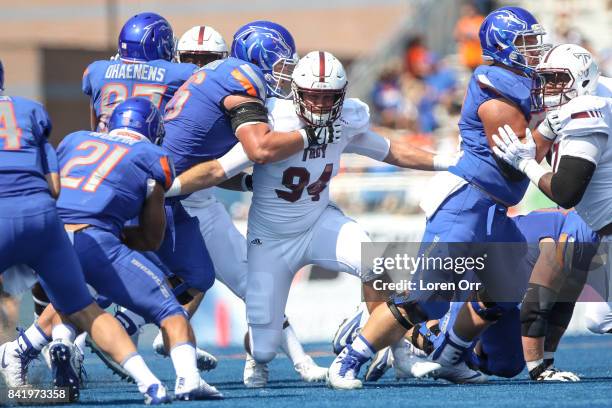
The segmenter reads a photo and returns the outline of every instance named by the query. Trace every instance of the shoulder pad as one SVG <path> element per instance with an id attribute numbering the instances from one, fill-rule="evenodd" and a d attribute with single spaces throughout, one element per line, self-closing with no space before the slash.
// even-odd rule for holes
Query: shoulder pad
<path id="1" fill-rule="evenodd" d="M 291 131 L 303 128 L 305 125 L 296 113 L 292 99 L 269 98 L 266 102 L 266 106 L 268 110 L 268 117 L 271 128 L 276 131 Z"/>
<path id="2" fill-rule="evenodd" d="M 495 66 L 479 66 L 473 74 L 475 79 L 481 87 L 487 88 L 522 107 L 526 102 L 530 107 L 531 99 L 531 80 L 520 76 L 509 71 Z"/>
<path id="3" fill-rule="evenodd" d="M 356 98 L 349 98 L 344 101 L 340 119 L 345 129 L 349 131 L 353 134 L 360 134 L 365 132 L 369 129 L 370 119 L 369 107 L 367 104 Z"/>
<path id="4" fill-rule="evenodd" d="M 599 77 L 597 86 L 596 91 L 596 95 L 601 97 L 612 98 L 612 78 L 608 77 L 605 77 L 600 75 Z"/>
<path id="5" fill-rule="evenodd" d="M 243 94 L 255 97 L 265 102 L 266 98 L 266 83 L 263 74 L 259 68 L 253 64 L 233 58 L 224 60 L 228 63 L 220 65 L 217 69 L 221 69 L 225 68 L 227 72 L 226 80 L 224 85 L 227 91 L 231 94 Z"/>
<path id="6" fill-rule="evenodd" d="M 559 108 L 559 120 L 561 129 L 558 136 L 586 136 L 598 133 L 610 134 L 610 127 L 608 123 L 610 112 L 609 101 L 605 98 L 588 95 L 584 95 L 575 98 Z"/>

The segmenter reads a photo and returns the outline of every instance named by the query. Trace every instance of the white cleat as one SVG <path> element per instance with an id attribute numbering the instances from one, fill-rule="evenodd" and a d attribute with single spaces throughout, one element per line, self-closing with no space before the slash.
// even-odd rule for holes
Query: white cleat
<path id="1" fill-rule="evenodd" d="M 314 382 L 325 381 L 327 374 L 327 369 L 323 367 L 318 366 L 310 356 L 306 356 L 306 358 L 300 362 L 294 365 L 295 370 L 299 373 L 303 381 L 310 382 Z"/>
<path id="2" fill-rule="evenodd" d="M 567 371 L 561 371 L 551 366 L 542 372 L 536 379 L 536 381 L 546 381 L 569 382 L 576 382 L 581 381 L 579 377 L 575 374 L 571 372 Z"/>
<path id="3" fill-rule="evenodd" d="M 390 347 L 385 347 L 376 353 L 366 371 L 364 379 L 368 382 L 374 382 L 379 380 L 393 364 L 393 356 Z M 397 375 L 397 369 L 396 372 Z"/>
<path id="4" fill-rule="evenodd" d="M 248 353 L 246 353 L 246 357 L 244 370 L 243 375 L 243 381 L 244 385 L 248 388 L 262 388 L 266 386 L 268 381 L 269 374 L 269 370 L 267 364 L 263 364 L 259 363 Z"/>
<path id="5" fill-rule="evenodd" d="M 426 361 L 425 359 L 416 355 L 413 351 L 414 347 L 407 340 L 403 339 L 391 348 L 393 364 L 396 379 L 404 379 L 413 377 L 412 370 L 416 363 Z"/>
<path id="6" fill-rule="evenodd" d="M 334 389 L 348 390 L 353 389 L 358 389 L 363 387 L 362 383 L 358 378 L 360 367 L 368 360 L 357 353 L 348 345 L 336 358 L 332 363 L 328 370 L 327 382 L 328 386 Z"/>
<path id="7" fill-rule="evenodd" d="M 23 343 L 19 340 L 5 343 L 0 346 L 0 374 L 3 378 L 6 386 L 12 388 L 25 387 L 29 386 L 27 378 L 28 370 L 30 363 L 37 358 L 39 352 L 34 349 L 29 343 Z"/>
<path id="8" fill-rule="evenodd" d="M 484 383 L 488 381 L 488 377 L 482 373 L 469 368 L 466 363 L 462 361 L 457 364 L 451 365 L 443 365 L 439 363 L 428 361 L 423 362 L 418 362 L 414 364 L 411 372 L 415 377 L 420 378 L 425 376 L 429 376 L 435 379 L 443 379 L 456 384 L 471 384 Z"/>
<path id="9" fill-rule="evenodd" d="M 175 394 L 175 399 L 187 401 L 192 400 L 201 400 L 222 399 L 223 395 L 213 386 L 208 384 L 205 380 L 199 378 L 199 383 L 194 386 L 187 386 L 185 379 L 186 378 L 180 377 L 176 379 Z"/>
<path id="10" fill-rule="evenodd" d="M 199 371 L 209 371 L 217 367 L 218 361 L 216 357 L 202 349 L 196 346 L 196 355 L 197 367 Z M 153 341 L 153 348 L 155 352 L 159 355 L 164 357 L 168 357 L 168 354 L 165 349 L 161 333 L 160 331 Z"/>

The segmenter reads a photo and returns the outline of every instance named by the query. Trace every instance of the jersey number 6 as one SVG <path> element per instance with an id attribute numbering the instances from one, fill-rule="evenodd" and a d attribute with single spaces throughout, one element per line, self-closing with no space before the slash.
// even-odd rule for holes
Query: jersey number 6
<path id="1" fill-rule="evenodd" d="M 327 163 L 319 179 L 313 183 L 309 185 L 308 184 L 310 180 L 310 173 L 306 168 L 300 167 L 290 167 L 283 172 L 282 184 L 291 191 L 280 190 L 276 189 L 275 191 L 278 197 L 289 202 L 295 202 L 299 200 L 302 195 L 304 188 L 306 188 L 307 194 L 311 196 L 312 201 L 319 201 L 320 197 L 320 193 L 324 190 L 331 179 L 333 168 L 333 163 Z"/>

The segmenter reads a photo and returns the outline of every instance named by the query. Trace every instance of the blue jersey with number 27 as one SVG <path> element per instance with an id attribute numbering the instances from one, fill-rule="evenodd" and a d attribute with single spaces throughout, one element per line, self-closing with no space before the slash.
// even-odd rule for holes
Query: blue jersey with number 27
<path id="1" fill-rule="evenodd" d="M 125 63 L 119 60 L 112 61 L 102 60 L 93 62 L 84 72 L 82 84 L 82 89 L 85 94 L 91 97 L 91 101 L 99 121 L 97 131 L 106 131 L 106 124 L 115 106 L 129 97 L 140 96 L 149 98 L 159 110 L 163 112 L 165 105 L 172 97 L 176 91 L 191 75 L 197 66 L 193 64 L 181 63 L 174 63 L 164 60 L 156 60 L 143 63 Z"/>
<path id="2" fill-rule="evenodd" d="M 79 131 L 66 136 L 58 148 L 62 192 L 57 204 L 60 216 L 65 223 L 78 224 L 91 224 L 118 234 L 125 222 L 138 216 L 141 211 L 149 189 L 148 185 L 151 179 L 168 189 L 172 183 L 174 175 L 172 163 L 161 148 L 135 133 L 116 129 L 108 134 L 85 131 Z"/>

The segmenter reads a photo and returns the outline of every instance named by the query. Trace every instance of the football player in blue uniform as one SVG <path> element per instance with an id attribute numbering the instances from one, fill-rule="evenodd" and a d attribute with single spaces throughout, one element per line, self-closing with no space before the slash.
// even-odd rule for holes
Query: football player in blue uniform
<path id="1" fill-rule="evenodd" d="M 140 13 L 130 18 L 123 26 L 118 39 L 118 58 L 113 60 L 104 60 L 96 61 L 89 65 L 83 74 L 82 91 L 91 98 L 91 122 L 92 130 L 105 132 L 108 119 L 114 107 L 129 97 L 140 96 L 148 98 L 161 112 L 179 87 L 189 78 L 197 66 L 189 63 L 173 63 L 174 51 L 174 38 L 172 28 L 166 19 L 155 13 Z"/>
<path id="2" fill-rule="evenodd" d="M 514 307 L 494 324 L 488 327 L 474 342 L 474 346 L 466 356 L 469 365 L 487 374 L 510 378 L 519 374 L 526 364 L 531 379 L 538 381 L 580 381 L 574 373 L 559 370 L 554 367 L 554 352 L 571 319 L 575 302 L 584 287 L 590 263 L 597 251 L 598 236 L 580 217 L 575 211 L 565 212 L 553 209 L 543 209 L 512 218 L 528 243 L 538 243 L 529 247 L 528 268 L 516 269 L 515 278 L 529 283 L 521 307 Z M 411 338 L 419 342 L 419 347 L 431 353 L 444 342 L 444 333 L 452 327 L 464 303 L 459 302 L 452 304 L 450 310 L 439 323 L 439 331 L 431 330 L 431 324 L 415 326 L 416 331 L 421 333 Z"/>
<path id="3" fill-rule="evenodd" d="M 148 369 L 120 324 L 110 315 L 102 311 L 93 300 L 87 288 L 81 266 L 58 215 L 55 200 L 60 194 L 60 182 L 57 157 L 48 140 L 51 129 L 51 122 L 44 108 L 39 104 L 23 98 L 1 95 L 0 100 L 0 230 L 0 272 L 16 264 L 26 264 L 39 274 L 41 283 L 49 296 L 54 308 L 82 330 L 88 331 L 103 350 L 109 353 L 115 361 L 132 362 L 126 369 L 135 377 L 139 377 L 143 372 L 160 383 Z M 42 330 L 36 323 L 20 334 L 17 340 L 0 346 L 0 371 L 9 387 L 25 386 L 28 365 L 50 339 L 51 332 Z M 50 350 L 51 358 L 56 362 L 54 375 L 56 386 L 68 387 L 71 400 L 78 399 L 78 385 L 67 375 L 72 371 L 71 350 L 65 343 L 57 342 Z M 53 333 L 62 333 L 71 330 L 68 322 L 57 324 L 53 329 Z M 3 69 L 0 63 L 0 89 L 3 89 Z M 156 402 L 155 398 L 148 398 L 147 402 Z"/>
<path id="4" fill-rule="evenodd" d="M 448 256 L 449 245 L 436 243 L 468 243 L 452 248 L 460 251 L 475 249 L 469 243 L 524 242 L 523 236 L 506 214 L 508 207 L 517 204 L 522 198 L 530 181 L 494 155 L 491 149 L 494 144 L 492 137 L 499 127 L 511 122 L 513 129 L 523 129 L 531 118 L 531 89 L 533 72 L 549 45 L 542 44 L 543 28 L 529 12 L 517 7 L 505 7 L 494 11 L 486 17 L 481 26 L 479 34 L 484 59 L 490 61 L 492 65 L 482 65 L 475 70 L 468 86 L 459 123 L 463 156 L 456 165 L 449 168 L 450 174 L 438 197 L 431 197 L 430 204 L 426 209 L 427 221 L 420 254 L 428 253 L 432 256 Z M 488 245 L 487 252 L 496 251 L 495 255 L 488 258 L 489 265 L 480 277 L 486 289 L 478 293 L 478 298 L 465 304 L 454 326 L 446 333 L 444 345 L 432 357 L 431 369 L 436 368 L 441 376 L 456 382 L 482 382 L 485 377 L 470 369 L 459 357 L 484 329 L 515 308 L 517 302 L 502 302 L 498 300 L 514 298 L 508 290 L 513 287 L 511 271 L 506 268 L 525 255 L 521 245 Z M 425 320 L 441 317 L 448 308 L 448 296 L 453 294 L 434 291 L 412 291 L 406 296 L 396 298 L 376 308 L 361 333 L 352 344 L 344 349 L 330 367 L 329 384 L 335 388 L 361 388 L 361 382 L 356 377 L 360 368 L 376 351 L 399 341 L 411 327 Z M 416 271 L 427 282 L 448 282 L 452 274 L 443 270 Z M 536 133 L 539 161 L 547 153 L 550 144 Z M 509 256 L 514 262 L 504 262 Z"/>
<path id="5" fill-rule="evenodd" d="M 166 154 L 156 143 L 161 143 L 164 133 L 161 115 L 154 104 L 141 96 L 127 99 L 116 107 L 108 121 L 110 133 L 77 132 L 65 137 L 58 149 L 64 193 L 58 202 L 58 210 L 68 229 L 74 232 L 74 245 L 84 270 L 87 282 L 100 294 L 114 302 L 135 312 L 158 325 L 164 334 L 177 375 L 175 393 L 178 400 L 221 398 L 221 393 L 201 379 L 196 365 L 195 338 L 184 311 L 164 281 L 165 275 L 154 262 L 138 251 L 153 251 L 159 247 L 163 239 L 165 228 L 164 192 L 172 183 L 174 175 L 172 163 Z M 126 221 L 139 217 L 139 225 L 124 227 Z M 148 383 L 138 383 L 141 391 L 149 387 Z"/>

